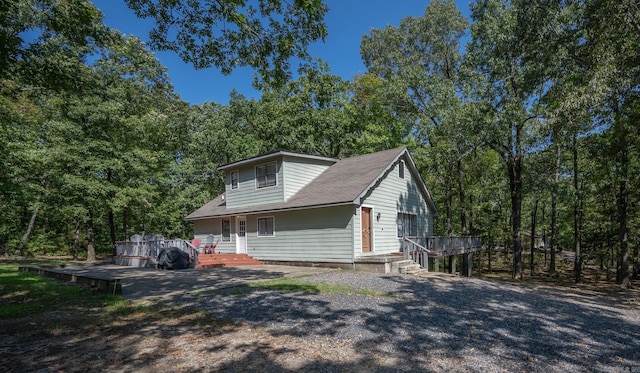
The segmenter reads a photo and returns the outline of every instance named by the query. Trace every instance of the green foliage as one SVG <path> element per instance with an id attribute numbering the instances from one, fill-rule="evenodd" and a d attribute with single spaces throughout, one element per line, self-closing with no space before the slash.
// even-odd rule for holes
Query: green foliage
<path id="1" fill-rule="evenodd" d="M 143 18 L 152 18 L 157 26 L 150 32 L 151 46 L 156 49 L 177 52 L 184 61 L 192 64 L 196 69 L 217 66 L 226 75 L 239 66 L 249 66 L 255 68 L 264 82 L 282 84 L 290 77 L 290 58 L 308 59 L 307 47 L 313 42 L 324 39 L 327 34 L 327 27 L 323 22 L 324 16 L 328 9 L 321 0 L 298 0 L 294 1 L 264 0 L 248 4 L 244 1 L 227 0 L 221 1 L 168 1 L 146 0 L 126 0 L 129 7 L 135 11 L 137 16 Z"/>

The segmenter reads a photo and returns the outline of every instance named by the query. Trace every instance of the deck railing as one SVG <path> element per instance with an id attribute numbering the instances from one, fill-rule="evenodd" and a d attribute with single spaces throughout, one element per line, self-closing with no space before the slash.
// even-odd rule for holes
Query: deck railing
<path id="1" fill-rule="evenodd" d="M 428 271 L 428 255 L 430 251 L 425 247 L 421 245 L 417 242 L 409 238 L 403 237 L 403 250 L 405 259 L 409 259 L 419 264 Z"/>
<path id="2" fill-rule="evenodd" d="M 402 246 L 405 258 L 413 260 L 428 270 L 428 258 L 456 255 L 479 251 L 482 249 L 482 241 L 479 237 L 465 236 L 457 237 L 435 236 L 430 236 L 426 237 L 403 237 L 403 242 Z"/>
<path id="3" fill-rule="evenodd" d="M 116 255 L 120 257 L 144 257 L 155 260 L 163 248 L 176 247 L 189 254 L 197 266 L 198 256 L 198 250 L 188 241 L 181 239 L 165 239 L 157 235 L 154 239 L 123 241 L 116 242 Z"/>

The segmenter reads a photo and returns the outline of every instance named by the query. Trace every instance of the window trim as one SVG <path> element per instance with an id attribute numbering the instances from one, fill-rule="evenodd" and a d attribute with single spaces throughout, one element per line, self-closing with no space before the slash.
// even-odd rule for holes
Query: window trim
<path id="1" fill-rule="evenodd" d="M 397 211 L 396 218 L 396 235 L 398 239 L 405 237 L 417 237 L 419 229 L 418 224 L 418 214 L 409 213 L 401 211 Z M 404 235 L 405 229 L 405 217 L 414 217 L 415 219 L 415 235 L 411 235 L 411 230 L 412 226 L 410 218 L 409 219 L 409 235 L 407 236 Z M 400 226 L 399 224 L 402 217 L 402 231 L 403 229 L 402 235 L 398 235 Z"/>
<path id="2" fill-rule="evenodd" d="M 231 219 L 229 218 L 222 218 L 221 221 L 221 241 L 224 242 L 231 242 Z M 224 222 L 227 221 L 228 223 L 228 237 L 225 237 Z"/>
<path id="3" fill-rule="evenodd" d="M 261 217 L 257 217 L 256 224 L 256 233 L 257 237 L 275 237 L 276 232 L 275 227 L 275 217 L 273 216 L 259 216 Z M 260 220 L 262 219 L 271 219 L 272 225 L 272 231 L 270 235 L 262 235 L 260 231 Z"/>
<path id="4" fill-rule="evenodd" d="M 230 172 L 230 185 L 232 190 L 236 190 L 239 189 L 240 184 L 239 175 L 239 170 L 233 170 L 231 171 Z M 233 175 L 236 174 L 237 176 L 236 185 L 235 188 L 233 182 L 234 180 Z"/>
<path id="5" fill-rule="evenodd" d="M 258 189 L 262 189 L 266 188 L 277 187 L 278 185 L 278 162 L 276 161 L 272 161 L 274 162 L 269 162 L 265 163 L 255 166 L 254 170 L 255 172 L 255 188 Z M 274 180 L 275 178 L 274 184 L 270 185 L 268 183 L 268 175 L 270 175 L 266 173 L 266 167 L 269 165 L 273 165 L 271 164 L 275 165 Z M 261 167 L 265 167 L 265 173 L 264 177 L 266 178 L 267 183 L 263 186 L 259 186 L 258 168 L 260 168 Z"/>

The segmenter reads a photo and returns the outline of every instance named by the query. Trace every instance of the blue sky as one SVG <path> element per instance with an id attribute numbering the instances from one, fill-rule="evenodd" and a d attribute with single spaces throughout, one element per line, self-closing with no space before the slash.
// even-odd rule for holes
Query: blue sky
<path id="1" fill-rule="evenodd" d="M 310 47 L 310 54 L 327 62 L 332 74 L 340 76 L 345 79 L 351 79 L 356 75 L 365 71 L 360 55 L 360 42 L 363 35 L 368 34 L 372 28 L 382 28 L 388 25 L 397 26 L 402 18 L 409 16 L 422 16 L 429 1 L 407 0 L 324 0 L 330 10 L 325 17 L 329 34 L 324 42 L 318 42 Z M 223 104 L 228 103 L 230 92 L 234 89 L 245 96 L 258 98 L 260 94 L 251 87 L 254 71 L 249 68 L 239 68 L 230 75 L 224 76 L 216 69 L 195 70 L 192 66 L 183 62 L 174 52 L 154 52 L 167 69 L 175 89 L 183 100 L 195 104 L 211 101 Z M 105 24 L 126 34 L 134 35 L 146 41 L 153 24 L 151 20 L 139 20 L 122 0 L 93 0 L 94 4 L 104 13 Z M 469 16 L 469 0 L 455 0 L 458 7 L 465 16 Z"/>

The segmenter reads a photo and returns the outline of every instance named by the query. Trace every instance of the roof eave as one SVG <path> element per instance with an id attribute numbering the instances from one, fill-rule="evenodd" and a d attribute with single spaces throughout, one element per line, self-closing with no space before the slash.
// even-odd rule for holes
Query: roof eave
<path id="1" fill-rule="evenodd" d="M 355 204 L 350 201 L 343 201 L 345 202 L 340 202 L 324 204 L 320 204 L 304 206 L 290 207 L 276 208 L 257 210 L 236 211 L 228 213 L 217 214 L 213 214 L 199 217 L 185 218 L 185 220 L 192 221 L 236 216 L 243 215 L 250 215 L 272 213 L 277 212 L 294 211 L 311 209 L 342 206 Z"/>
<path id="2" fill-rule="evenodd" d="M 337 163 L 338 159 L 331 158 L 320 156 L 313 155 L 309 155 L 297 153 L 284 151 L 276 151 L 268 154 L 260 155 L 255 157 L 234 162 L 224 165 L 219 166 L 216 170 L 225 170 L 251 164 L 256 163 L 274 158 L 282 157 L 286 156 L 298 158 L 318 160 Z"/>

